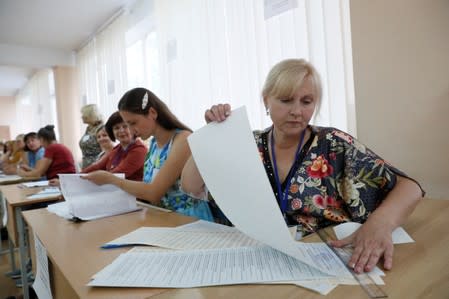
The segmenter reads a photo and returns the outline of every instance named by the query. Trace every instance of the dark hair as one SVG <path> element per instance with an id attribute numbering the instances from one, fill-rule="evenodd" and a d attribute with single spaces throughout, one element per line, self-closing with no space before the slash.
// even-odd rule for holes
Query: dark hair
<path id="1" fill-rule="evenodd" d="M 177 129 L 182 129 L 192 131 L 189 127 L 182 123 L 170 110 L 164 102 L 157 97 L 157 96 L 147 89 L 138 87 L 140 88 L 135 88 L 128 91 L 123 95 L 118 104 L 119 111 L 125 111 L 130 112 L 136 114 L 144 115 L 148 115 L 150 107 L 151 108 L 155 109 L 158 115 L 156 120 L 159 125 L 168 130 Z M 148 97 L 147 104 L 143 101 L 146 93 Z"/>
<path id="2" fill-rule="evenodd" d="M 124 122 L 121 116 L 118 111 L 116 111 L 109 117 L 104 127 L 110 139 L 111 139 L 114 143 L 116 139 L 113 132 L 113 127 L 117 124 Z"/>
<path id="3" fill-rule="evenodd" d="M 24 137 L 24 142 L 25 144 L 24 151 L 32 151 L 28 148 L 27 143 L 26 145 L 28 139 L 33 138 L 35 139 L 38 138 L 37 133 L 33 132 L 31 132 L 27 133 Z"/>
<path id="4" fill-rule="evenodd" d="M 43 139 L 49 143 L 53 142 L 51 141 L 56 141 L 56 138 L 54 129 L 54 125 L 48 125 L 40 129 L 39 130 L 37 134 L 38 138 L 42 138 Z"/>

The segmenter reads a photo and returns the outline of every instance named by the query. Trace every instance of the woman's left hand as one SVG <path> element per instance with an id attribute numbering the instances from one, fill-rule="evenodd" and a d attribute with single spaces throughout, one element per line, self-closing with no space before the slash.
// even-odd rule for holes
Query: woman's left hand
<path id="1" fill-rule="evenodd" d="M 392 233 L 392 229 L 388 227 L 385 223 L 373 221 L 375 219 L 368 219 L 359 229 L 349 236 L 343 239 L 335 241 L 331 241 L 329 245 L 336 247 L 343 247 L 349 245 L 353 246 L 354 250 L 348 264 L 356 273 L 369 272 L 375 267 L 379 260 L 383 257 L 383 265 L 385 270 L 390 270 L 392 267 L 394 246 L 393 248 Z"/>
<path id="2" fill-rule="evenodd" d="M 82 179 L 85 179 L 90 181 L 98 185 L 111 184 L 113 180 L 115 177 L 112 173 L 102 170 L 98 170 L 81 176 Z"/>

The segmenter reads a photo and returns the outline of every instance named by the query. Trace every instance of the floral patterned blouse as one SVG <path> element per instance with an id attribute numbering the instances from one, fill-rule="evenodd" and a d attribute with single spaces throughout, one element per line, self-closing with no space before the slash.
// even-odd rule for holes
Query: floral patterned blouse
<path id="1" fill-rule="evenodd" d="M 92 125 L 87 126 L 85 133 L 81 138 L 79 142 L 79 145 L 82 152 L 82 163 L 81 168 L 85 168 L 97 161 L 97 158 L 101 151 L 101 148 L 96 139 L 96 131 L 102 124 L 100 121 L 98 124 Z"/>
<path id="2" fill-rule="evenodd" d="M 291 174 L 291 181 L 288 193 L 288 202 L 286 214 L 286 220 L 288 225 L 298 225 L 298 230 L 304 235 L 321 228 L 334 224 L 350 221 L 363 223 L 395 186 L 397 175 L 406 176 L 404 173 L 390 165 L 350 135 L 334 128 L 309 126 L 312 132 L 311 136 L 306 142 L 300 152 L 296 167 L 292 167 L 290 171 L 297 169 L 295 173 Z M 260 131 L 255 131 L 254 136 L 274 193 L 279 198 L 272 165 L 268 149 L 268 141 L 272 127 Z M 282 192 L 284 192 L 287 183 L 285 180 L 282 184 Z"/>

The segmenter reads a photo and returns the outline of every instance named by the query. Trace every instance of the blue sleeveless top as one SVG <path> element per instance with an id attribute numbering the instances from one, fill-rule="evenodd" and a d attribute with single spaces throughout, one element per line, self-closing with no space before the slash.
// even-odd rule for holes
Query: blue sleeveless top
<path id="1" fill-rule="evenodd" d="M 195 217 L 209 221 L 213 221 L 212 213 L 207 202 L 203 200 L 192 198 L 181 190 L 180 178 L 178 178 L 173 186 L 171 186 L 164 196 L 161 199 L 161 206 L 164 208 L 169 209 L 182 214 Z M 156 139 L 153 137 L 150 142 L 149 150 L 145 158 L 143 180 L 146 184 L 152 182 L 167 159 L 171 149 L 174 138 L 181 130 L 177 129 L 171 140 L 160 149 L 157 145 Z"/>
<path id="2" fill-rule="evenodd" d="M 27 152 L 28 158 L 27 156 L 29 165 L 31 168 L 35 168 L 37 161 L 43 158 L 45 151 L 44 147 L 40 147 L 36 152 L 29 151 Z"/>

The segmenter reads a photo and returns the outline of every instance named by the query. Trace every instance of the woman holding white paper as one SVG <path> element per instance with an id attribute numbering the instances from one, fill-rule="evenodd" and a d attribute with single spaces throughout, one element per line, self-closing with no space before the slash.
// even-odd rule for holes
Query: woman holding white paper
<path id="1" fill-rule="evenodd" d="M 364 223 L 354 234 L 342 240 L 334 241 L 332 245 L 338 247 L 353 245 L 355 250 L 348 264 L 358 273 L 372 270 L 382 256 L 384 260 L 384 269 L 391 269 L 393 253 L 392 231 L 404 222 L 406 218 L 413 210 L 424 193 L 416 182 L 410 179 L 402 172 L 390 165 L 350 135 L 337 129 L 314 126 L 309 124 L 313 114 L 319 110 L 322 90 L 319 75 L 311 64 L 302 59 L 289 59 L 280 62 L 272 68 L 267 77 L 262 93 L 265 107 L 273 122 L 272 126 L 262 131 L 254 131 L 255 140 L 271 185 L 287 224 L 297 225 L 304 235 L 327 226 L 349 221 Z M 182 173 L 182 186 L 185 191 L 200 196 L 204 196 L 204 183 L 192 158 L 189 159 Z M 205 118 L 208 123 L 213 121 L 222 122 L 230 115 L 231 107 L 227 104 L 218 104 L 205 111 Z"/>
<path id="2" fill-rule="evenodd" d="M 213 219 L 207 202 L 192 197 L 180 190 L 180 176 L 185 163 L 190 155 L 190 151 L 186 138 L 191 134 L 191 130 L 179 120 L 159 98 L 150 91 L 144 88 L 134 88 L 125 93 L 119 102 L 118 107 L 121 116 L 135 135 L 144 139 L 151 138 L 148 152 L 145 158 L 144 167 L 143 182 L 121 179 L 105 171 L 95 171 L 83 177 L 99 185 L 106 184 L 113 184 L 138 198 L 174 211 L 206 220 L 212 221 Z"/>

